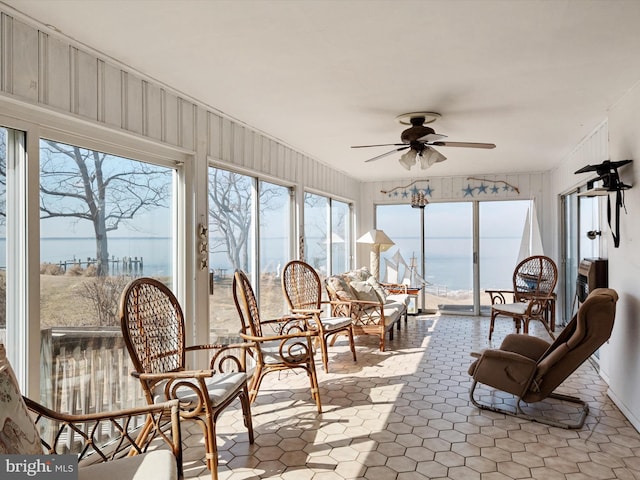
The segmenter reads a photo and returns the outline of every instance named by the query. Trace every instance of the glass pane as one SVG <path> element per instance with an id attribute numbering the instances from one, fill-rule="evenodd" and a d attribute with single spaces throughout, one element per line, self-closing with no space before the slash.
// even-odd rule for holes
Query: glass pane
<path id="1" fill-rule="evenodd" d="M 412 208 L 406 205 L 377 205 L 376 210 L 376 228 L 383 230 L 395 245 L 380 255 L 380 273 L 382 281 L 386 283 L 401 283 L 405 280 L 415 286 L 419 286 L 412 277 L 411 265 L 417 266 L 421 264 L 421 250 L 420 210 Z"/>
<path id="2" fill-rule="evenodd" d="M 209 209 L 210 287 L 210 315 L 211 341 L 215 342 L 219 335 L 236 334 L 241 329 L 232 294 L 232 282 L 234 270 L 239 269 L 252 276 L 252 247 L 254 243 L 254 233 L 252 228 L 253 216 L 253 178 L 217 168 L 210 168 L 208 182 Z"/>
<path id="3" fill-rule="evenodd" d="M 280 275 L 284 266 L 291 258 L 290 251 L 290 189 L 285 187 L 261 181 L 259 185 L 260 231 L 260 279 L 259 298 L 261 313 L 266 318 L 275 318 L 285 313 L 287 309 L 282 291 Z"/>
<path id="4" fill-rule="evenodd" d="M 138 381 L 129 376 L 129 358 L 123 343 L 119 325 L 118 304 L 121 290 L 132 277 L 144 275 L 157 278 L 169 285 L 173 284 L 173 257 L 174 231 L 172 218 L 174 170 L 48 140 L 40 140 L 40 265 L 41 378 L 42 402 L 57 410 L 78 413 L 124 408 L 141 401 Z"/>
<path id="5" fill-rule="evenodd" d="M 316 269 L 321 276 L 327 275 L 328 255 L 328 244 L 327 240 L 329 212 L 329 199 L 325 197 L 309 193 L 305 193 L 304 208 L 304 260 Z"/>
<path id="6" fill-rule="evenodd" d="M 6 128 L 0 128 L 0 246 L 1 244 L 0 253 L 0 343 L 6 344 L 6 330 L 7 326 L 6 319 L 6 279 L 7 257 L 6 234 L 6 216 L 7 212 L 6 195 L 6 178 L 7 156 L 7 139 L 8 137 Z"/>
<path id="7" fill-rule="evenodd" d="M 483 292 L 487 289 L 512 289 L 513 272 L 518 260 L 527 214 L 532 204 L 529 200 L 515 201 L 480 202 L 479 207 L 480 232 L 479 257 L 480 272 L 481 306 L 489 307 L 491 303 L 490 296 Z M 488 313 L 490 309 L 484 307 L 483 312 Z"/>
<path id="8" fill-rule="evenodd" d="M 583 196 L 579 198 L 579 227 L 578 240 L 580 253 L 578 258 L 595 258 L 599 256 L 599 244 L 601 236 L 597 235 L 593 240 L 587 236 L 587 232 L 600 230 L 598 199 L 603 197 L 589 197 Z"/>
<path id="9" fill-rule="evenodd" d="M 437 307 L 440 311 L 473 313 L 473 205 L 468 201 L 458 203 L 430 203 L 425 208 L 425 262 L 424 269 L 427 282 L 426 309 L 431 310 Z"/>
<path id="10" fill-rule="evenodd" d="M 576 283 L 579 263 L 580 259 L 578 251 L 578 197 L 576 192 L 563 197 L 564 246 L 563 244 L 565 254 L 564 275 L 565 280 L 564 291 L 564 318 L 562 319 L 565 323 L 572 318 L 574 307 L 574 300 L 576 293 Z"/>
<path id="11" fill-rule="evenodd" d="M 340 273 L 348 271 L 350 268 L 351 243 L 350 226 L 350 208 L 348 204 L 334 200 L 331 203 L 331 247 L 332 269 L 330 273 Z"/>

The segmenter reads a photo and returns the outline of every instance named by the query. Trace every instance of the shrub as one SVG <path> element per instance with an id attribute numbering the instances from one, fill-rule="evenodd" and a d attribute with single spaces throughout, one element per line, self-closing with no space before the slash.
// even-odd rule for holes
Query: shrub
<path id="1" fill-rule="evenodd" d="M 83 275 L 83 271 L 82 267 L 78 264 L 75 264 L 66 270 L 66 275 L 71 276 L 79 276 Z"/>
<path id="2" fill-rule="evenodd" d="M 62 275 L 65 273 L 62 267 L 57 264 L 45 263 L 40 265 L 40 272 L 41 274 L 50 275 Z"/>

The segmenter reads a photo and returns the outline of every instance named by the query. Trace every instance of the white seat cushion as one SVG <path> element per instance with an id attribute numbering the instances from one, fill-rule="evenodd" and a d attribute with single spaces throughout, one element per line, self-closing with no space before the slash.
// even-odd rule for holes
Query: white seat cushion
<path id="1" fill-rule="evenodd" d="M 235 373 L 215 374 L 211 377 L 205 378 L 205 383 L 207 387 L 209 397 L 213 407 L 217 406 L 229 398 L 246 380 L 246 374 L 243 372 L 233 372 Z M 181 403 L 186 403 L 196 405 L 198 401 L 196 393 L 190 387 L 180 387 L 177 392 L 177 396 Z M 154 399 L 156 403 L 161 403 L 167 400 L 163 390 L 165 383 L 156 385 Z M 195 383 L 195 381 L 188 379 L 184 379 L 184 382 Z"/>
<path id="2" fill-rule="evenodd" d="M 321 319 L 322 324 L 325 331 L 328 332 L 335 330 L 342 329 L 352 323 L 352 319 L 348 317 L 326 317 Z M 310 320 L 311 327 L 315 327 L 315 320 Z"/>
<path id="3" fill-rule="evenodd" d="M 525 313 L 529 303 L 517 302 L 516 303 L 506 304 L 497 304 L 492 306 L 492 309 L 498 312 L 502 312 L 508 314 L 512 314 L 521 315 Z"/>
<path id="4" fill-rule="evenodd" d="M 155 480 L 177 480 L 177 469 L 175 457 L 169 450 L 156 450 L 143 454 L 124 458 L 109 462 L 104 462 L 78 468 L 78 480 Z"/>

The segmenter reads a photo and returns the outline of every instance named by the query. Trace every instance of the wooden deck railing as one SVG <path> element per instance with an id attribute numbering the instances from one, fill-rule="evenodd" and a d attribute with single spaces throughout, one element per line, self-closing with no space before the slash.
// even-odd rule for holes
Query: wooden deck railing
<path id="1" fill-rule="evenodd" d="M 57 327 L 41 330 L 41 402 L 59 412 L 82 414 L 125 408 L 145 404 L 139 381 L 130 376 L 132 366 L 119 327 L 102 327 L 68 328 Z"/>

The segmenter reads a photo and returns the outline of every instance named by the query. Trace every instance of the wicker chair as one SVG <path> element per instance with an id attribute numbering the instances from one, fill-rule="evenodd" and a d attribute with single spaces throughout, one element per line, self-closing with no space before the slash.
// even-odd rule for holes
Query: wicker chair
<path id="1" fill-rule="evenodd" d="M 174 399 L 180 400 L 181 418 L 194 420 L 201 426 L 204 437 L 207 464 L 213 480 L 217 480 L 218 455 L 215 429 L 218 415 L 236 399 L 240 400 L 250 443 L 254 440 L 245 366 L 245 345 L 205 345 L 185 346 L 185 329 L 183 313 L 175 296 L 164 284 L 152 278 L 137 278 L 126 286 L 120 299 L 120 316 L 122 333 L 135 370 L 132 374 L 140 380 L 148 404 Z M 210 356 L 209 368 L 201 370 L 187 370 L 185 362 L 186 352 L 206 351 Z"/>
<path id="2" fill-rule="evenodd" d="M 143 478 L 151 478 L 161 480 L 183 480 L 182 451 L 178 400 L 158 404 L 113 411 L 80 415 L 66 414 L 54 411 L 26 397 L 22 397 L 26 406 L 33 415 L 35 425 L 41 433 L 40 440 L 46 455 L 68 454 L 71 442 L 73 452 L 78 452 L 78 480 L 99 480 L 113 478 L 120 480 L 133 480 Z M 105 432 L 115 432 L 114 436 L 105 440 Z M 139 430 L 141 419 L 145 419 L 142 434 Z M 163 443 L 168 445 L 170 449 L 160 449 Z"/>
<path id="3" fill-rule="evenodd" d="M 523 333 L 527 334 L 530 320 L 540 320 L 550 336 L 555 339 L 551 326 L 549 315 L 554 315 L 551 309 L 554 299 L 554 289 L 557 283 L 558 271 L 555 262 L 548 257 L 539 255 L 526 258 L 517 265 L 513 274 L 513 290 L 485 290 L 490 294 L 492 303 L 489 336 L 491 341 L 496 316 L 510 316 L 514 321 L 517 334 L 523 327 Z M 513 297 L 507 302 L 507 296 Z"/>
<path id="4" fill-rule="evenodd" d="M 55 455 L 69 456 L 47 472 L 38 468 L 29 472 L 14 470 L 12 475 L 7 468 L 2 478 L 53 477 L 62 478 L 64 472 L 71 473 L 64 478 L 74 477 L 80 480 L 138 480 L 142 479 L 167 480 L 183 479 L 181 434 L 177 401 L 85 414 L 73 414 L 54 411 L 22 395 L 20 386 L 7 356 L 5 346 L 0 343 L 0 449 L 1 456 L 19 456 L 13 459 L 22 463 L 28 455 L 48 456 L 37 459 L 44 464 L 56 463 L 56 459 L 48 457 Z"/>
<path id="5" fill-rule="evenodd" d="M 313 353 L 313 343 L 319 332 L 308 327 L 308 316 L 294 315 L 272 320 L 261 320 L 258 305 L 251 284 L 243 271 L 235 270 L 233 284 L 233 297 L 242 324 L 240 334 L 242 338 L 252 346 L 255 354 L 256 368 L 250 384 L 250 399 L 252 403 L 257 396 L 262 380 L 268 373 L 292 369 L 303 369 L 309 377 L 312 397 L 316 404 L 318 413 L 322 413 L 322 408 Z"/>
<path id="6" fill-rule="evenodd" d="M 313 267 L 303 261 L 293 260 L 285 265 L 281 278 L 284 295 L 293 314 L 308 314 L 314 316 L 309 322 L 311 327 L 318 330 L 318 338 L 321 348 L 324 370 L 328 373 L 328 358 L 327 345 L 328 337 L 333 336 L 333 342 L 338 334 L 347 334 L 354 361 L 356 361 L 356 354 L 354 342 L 352 320 L 349 316 L 343 317 L 321 317 L 323 303 L 330 303 L 322 301 L 322 286 L 319 276 Z"/>

